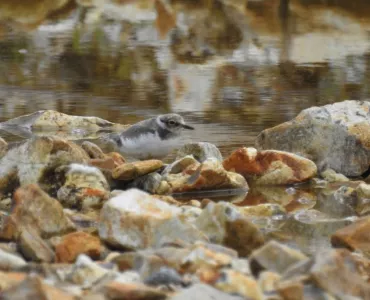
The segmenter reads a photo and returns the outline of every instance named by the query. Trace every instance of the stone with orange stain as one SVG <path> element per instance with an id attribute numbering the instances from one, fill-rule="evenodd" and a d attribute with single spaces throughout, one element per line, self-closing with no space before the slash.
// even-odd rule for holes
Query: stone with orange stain
<path id="1" fill-rule="evenodd" d="M 119 194 L 105 203 L 101 211 L 99 229 L 100 238 L 107 243 L 112 246 L 128 249 L 143 249 L 149 247 L 159 246 L 163 243 L 176 241 L 193 242 L 197 240 L 208 240 L 194 225 L 187 221 L 186 217 L 181 214 L 182 212 L 181 208 L 170 205 L 146 193 L 136 189 L 130 189 Z"/>
<path id="2" fill-rule="evenodd" d="M 63 208 L 59 202 L 45 193 L 39 186 L 32 184 L 18 188 L 13 196 L 14 206 L 11 213 L 4 221 L 0 229 L 0 237 L 6 239 L 13 239 L 17 238 L 24 228 L 32 228 L 38 232 L 42 238 L 47 238 L 53 236 L 67 233 L 72 231 L 76 228 L 63 212 Z"/>
<path id="3" fill-rule="evenodd" d="M 161 39 L 164 39 L 168 33 L 172 29 L 176 26 L 176 17 L 175 12 L 171 11 L 171 7 L 162 0 L 155 0 L 155 7 L 157 14 L 155 25 L 160 35 Z"/>
<path id="4" fill-rule="evenodd" d="M 80 254 L 85 254 L 93 259 L 99 259 L 102 250 L 102 246 L 99 238 L 84 232 L 75 232 L 66 235 L 62 237 L 58 244 L 55 245 L 56 261 L 63 263 L 73 263 Z"/>
<path id="5" fill-rule="evenodd" d="M 201 164 L 195 163 L 186 168 L 183 172 L 176 174 L 169 174 L 165 177 L 174 192 L 184 192 L 202 190 L 233 189 L 247 189 L 248 185 L 245 179 L 240 175 L 236 173 L 227 171 L 223 168 L 222 164 L 215 160 L 206 160 Z"/>
<path id="6" fill-rule="evenodd" d="M 316 163 L 320 172 L 329 168 L 336 172 L 350 177 L 359 176 L 369 169 L 370 161 L 370 124 L 369 119 L 370 101 L 363 101 L 349 100 L 319 107 L 312 107 L 304 110 L 294 119 L 263 131 L 258 136 L 256 142 L 256 146 L 259 150 L 266 149 L 273 149 L 295 153 L 310 159 Z"/>
<path id="7" fill-rule="evenodd" d="M 316 175 L 317 169 L 315 163 L 310 160 L 295 154 L 282 151 L 270 150 L 258 151 L 254 148 L 249 148 L 243 147 L 233 152 L 229 157 L 224 160 L 223 165 L 225 169 L 231 171 L 231 170 L 243 175 L 249 182 L 258 185 L 280 185 L 298 183 L 306 181 Z"/>
<path id="8" fill-rule="evenodd" d="M 58 190 L 57 195 L 58 199 L 64 206 L 74 208 L 81 209 L 98 208 L 102 206 L 103 202 L 108 200 L 110 188 L 106 178 L 98 168 L 94 167 L 76 164 L 71 164 L 64 170 L 65 181 L 63 186 Z"/>
<path id="9" fill-rule="evenodd" d="M 138 161 L 130 163 L 126 163 L 119 166 L 115 168 L 112 172 L 112 176 L 114 179 L 128 181 L 132 180 L 139 177 L 158 170 L 163 167 L 163 162 L 159 160 L 147 160 L 143 161 Z"/>

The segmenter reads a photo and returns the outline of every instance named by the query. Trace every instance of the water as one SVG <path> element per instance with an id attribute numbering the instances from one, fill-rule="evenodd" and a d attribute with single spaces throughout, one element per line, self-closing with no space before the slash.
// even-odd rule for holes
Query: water
<path id="1" fill-rule="evenodd" d="M 253 146 L 256 136 L 264 129 L 294 118 L 302 109 L 348 99 L 370 99 L 370 3 L 365 0 L 351 4 L 347 1 L 307 1 L 303 0 L 237 1 L 177 1 L 151 0 L 129 1 L 79 1 L 80 6 L 69 0 L 51 1 L 33 0 L 19 7 L 9 0 L 1 0 L 0 5 L 0 122 L 43 109 L 51 109 L 73 115 L 96 116 L 115 122 L 130 124 L 161 113 L 176 112 L 182 114 L 187 121 L 197 129 L 185 138 L 194 141 L 206 141 L 216 144 L 225 156 L 240 146 Z M 303 190 L 293 197 L 289 190 L 273 191 L 268 195 L 284 195 L 289 201 L 288 212 L 304 207 L 313 207 L 317 197 Z M 257 196 L 234 195 L 236 205 L 249 205 L 264 203 L 260 195 L 270 193 L 266 190 L 257 192 Z M 10 142 L 21 138 L 1 131 L 1 136 Z"/>

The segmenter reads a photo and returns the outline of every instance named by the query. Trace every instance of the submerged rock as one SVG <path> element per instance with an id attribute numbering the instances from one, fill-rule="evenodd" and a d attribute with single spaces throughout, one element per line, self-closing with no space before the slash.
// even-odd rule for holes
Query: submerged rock
<path id="1" fill-rule="evenodd" d="M 210 143 L 204 142 L 200 142 L 196 143 L 190 143 L 185 145 L 177 151 L 177 160 L 181 159 L 184 157 L 191 155 L 198 161 L 201 163 L 207 160 L 208 159 L 215 159 L 220 162 L 223 160 L 222 155 L 219 149 L 214 145 Z"/>
<path id="2" fill-rule="evenodd" d="M 63 185 L 57 192 L 57 198 L 65 207 L 81 209 L 96 208 L 100 208 L 109 197 L 110 189 L 109 185 L 105 177 L 98 168 L 79 164 L 72 164 L 58 169 L 58 173 L 64 173 L 65 180 Z"/>
<path id="3" fill-rule="evenodd" d="M 67 233 L 73 231 L 75 228 L 73 224 L 64 213 L 63 208 L 57 200 L 52 198 L 43 191 L 36 185 L 27 185 L 17 189 L 14 195 L 14 207 L 10 215 L 6 218 L 1 227 L 0 236 L 5 239 L 14 239 L 21 233 L 24 228 L 31 228 L 37 231 L 42 238 L 46 238 Z"/>
<path id="4" fill-rule="evenodd" d="M 337 103 L 331 104 L 320 107 L 312 107 L 304 110 L 293 120 L 265 130 L 257 137 L 256 144 L 258 149 L 274 149 L 296 153 L 314 161 L 317 165 L 320 171 L 330 168 L 337 172 L 347 176 L 359 176 L 369 169 L 370 161 L 370 137 L 368 133 L 370 130 L 370 121 L 369 116 L 370 106 L 370 102 L 364 101 L 344 101 Z"/>
<path id="5" fill-rule="evenodd" d="M 331 242 L 334 247 L 343 247 L 347 248 L 352 251 L 360 251 L 368 257 L 370 257 L 370 216 L 360 220 L 350 225 L 345 227 L 338 230 L 333 234 L 331 238 Z"/>
<path id="6" fill-rule="evenodd" d="M 308 257 L 299 251 L 272 240 L 267 243 L 252 253 L 249 258 L 251 266 L 252 272 L 257 276 L 261 271 L 266 270 L 275 272 L 281 274 L 287 270 L 291 266 L 298 262 L 308 259 Z"/>
<path id="7" fill-rule="evenodd" d="M 100 237 L 111 246 L 132 249 L 141 249 L 158 246 L 165 241 L 168 242 L 179 240 L 191 242 L 198 240 L 206 240 L 205 236 L 191 224 L 188 223 L 185 218 L 181 218 L 181 209 L 170 205 L 144 192 L 134 189 L 130 189 L 109 200 L 104 205 L 101 211 L 99 230 Z"/>
<path id="8" fill-rule="evenodd" d="M 202 213 L 198 218 L 195 223 L 198 228 L 207 235 L 211 242 L 222 244 L 237 251 L 240 256 L 247 256 L 255 249 L 263 245 L 264 241 L 264 237 L 257 227 L 238 211 L 238 209 L 229 203 L 220 202 L 216 204 L 210 203 L 204 208 Z"/>
<path id="9" fill-rule="evenodd" d="M 247 180 L 257 185 L 276 185 L 289 184 L 303 182 L 315 176 L 317 172 L 316 165 L 311 161 L 305 158 L 295 154 L 281 151 L 271 150 L 258 151 L 254 148 L 240 148 L 232 153 L 223 163 L 224 168 L 229 171 L 233 171 L 243 175 Z"/>

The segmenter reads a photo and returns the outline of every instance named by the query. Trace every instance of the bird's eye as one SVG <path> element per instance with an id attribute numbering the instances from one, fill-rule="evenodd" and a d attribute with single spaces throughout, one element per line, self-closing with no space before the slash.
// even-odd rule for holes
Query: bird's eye
<path id="1" fill-rule="evenodd" d="M 167 123 L 172 126 L 176 125 L 176 122 L 172 120 L 171 120 Z"/>

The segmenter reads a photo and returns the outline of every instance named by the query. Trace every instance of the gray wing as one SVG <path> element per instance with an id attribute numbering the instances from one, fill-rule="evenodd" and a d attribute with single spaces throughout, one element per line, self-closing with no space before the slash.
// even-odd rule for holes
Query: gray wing
<path id="1" fill-rule="evenodd" d="M 150 119 L 142 121 L 133 125 L 118 135 L 122 138 L 134 138 L 139 136 L 143 134 L 150 134 L 148 133 L 155 134 L 156 132 L 156 126 L 157 126 L 155 118 Z"/>

